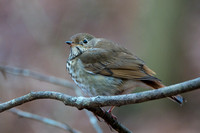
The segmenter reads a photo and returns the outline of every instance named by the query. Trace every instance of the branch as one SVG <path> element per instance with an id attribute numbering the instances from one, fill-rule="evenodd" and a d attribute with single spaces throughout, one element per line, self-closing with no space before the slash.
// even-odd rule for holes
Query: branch
<path id="1" fill-rule="evenodd" d="M 18 116 L 26 118 L 35 120 L 49 125 L 60 128 L 71 133 L 79 133 L 81 132 L 73 129 L 68 125 L 67 124 L 56 121 L 55 120 L 44 117 L 34 114 L 27 112 L 14 108 L 13 108 L 8 111 L 12 112 L 14 114 L 18 115 Z"/>
<path id="2" fill-rule="evenodd" d="M 108 106 L 120 106 L 130 104 L 145 102 L 146 101 L 158 99 L 171 96 L 190 91 L 197 89 L 200 87 L 200 78 L 197 78 L 192 80 L 162 88 L 161 89 L 146 91 L 138 93 L 124 95 L 114 96 L 100 96 L 87 98 L 85 97 L 73 97 L 62 93 L 49 91 L 37 92 L 32 92 L 28 94 L 9 101 L 4 103 L 0 104 L 0 112 L 2 112 L 11 108 L 22 104 L 31 101 L 39 99 L 53 99 L 61 101 L 66 105 L 76 107 L 79 109 L 81 109 L 85 108 L 91 111 L 102 118 L 114 128 L 114 129 L 118 130 L 120 129 L 116 129 L 116 125 L 121 129 L 125 128 L 122 125 L 112 118 L 109 117 L 113 117 L 107 113 L 106 113 L 99 108 L 99 107 Z"/>
<path id="3" fill-rule="evenodd" d="M 105 120 L 105 122 L 109 125 L 114 129 L 120 133 L 132 133 L 130 130 L 117 121 L 111 114 L 106 111 L 103 110 L 99 107 L 86 107 L 86 109 L 94 113 L 95 115 L 100 117 Z"/>
<path id="4" fill-rule="evenodd" d="M 73 97 L 62 93 L 50 91 L 48 91 L 32 92 L 28 94 L 9 101 L 4 103 L 0 104 L 0 112 L 2 112 L 11 108 L 22 104 L 31 101 L 39 99 L 53 99 L 61 101 L 66 105 L 76 107 L 79 109 L 87 108 L 92 107 L 114 106 L 120 106 L 130 104 L 140 103 L 143 102 L 162 98 L 171 96 L 190 91 L 197 89 L 200 87 L 200 78 L 198 78 L 191 80 L 187 81 L 177 84 L 162 88 L 156 90 L 152 90 L 136 93 L 124 95 L 112 96 L 106 96 L 86 97 Z"/>

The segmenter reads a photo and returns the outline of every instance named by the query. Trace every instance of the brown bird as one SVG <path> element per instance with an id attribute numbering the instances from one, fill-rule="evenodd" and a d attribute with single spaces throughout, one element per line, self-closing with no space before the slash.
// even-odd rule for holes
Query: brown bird
<path id="1" fill-rule="evenodd" d="M 148 68 L 141 59 L 121 46 L 113 42 L 103 38 L 97 38 L 89 34 L 85 33 L 79 33 L 71 37 L 71 41 L 66 41 L 67 44 L 70 45 L 70 53 L 69 57 L 67 61 L 67 69 L 75 83 L 89 96 L 96 96 L 101 95 L 106 96 L 123 94 L 128 92 L 136 87 L 146 87 L 154 89 L 163 88 L 164 86 L 159 79 L 155 77 L 155 72 Z M 182 104 L 184 100 L 180 95 L 176 95 L 178 96 L 174 96 L 168 97 L 177 103 Z M 111 112 L 113 107 L 108 111 Z"/>

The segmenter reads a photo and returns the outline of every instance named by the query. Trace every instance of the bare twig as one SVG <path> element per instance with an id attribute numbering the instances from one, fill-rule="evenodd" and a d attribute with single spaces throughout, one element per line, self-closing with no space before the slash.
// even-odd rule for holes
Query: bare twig
<path id="1" fill-rule="evenodd" d="M 64 123 L 56 121 L 55 120 L 44 117 L 34 114 L 27 112 L 14 108 L 10 109 L 9 111 L 21 117 L 27 118 L 31 119 L 36 120 L 43 123 L 56 127 L 60 128 L 71 133 L 81 133 L 81 132 L 71 128 L 70 126 Z"/>
<path id="2" fill-rule="evenodd" d="M 7 73 L 19 76 L 24 76 L 28 77 L 42 81 L 48 82 L 53 84 L 63 86 L 69 88 L 75 89 L 76 87 L 76 85 L 71 82 L 67 80 L 61 79 L 63 78 L 58 78 L 53 76 L 49 76 L 36 72 L 32 71 L 28 69 L 23 69 L 15 67 L 5 66 L 0 65 L 0 70 L 4 76 L 5 77 L 6 77 L 5 73 Z"/>
<path id="3" fill-rule="evenodd" d="M 5 78 L 6 78 L 6 73 L 7 73 L 19 76 L 24 76 L 32 78 L 38 80 L 47 82 L 58 85 L 73 89 L 75 89 L 77 95 L 80 96 L 81 93 L 79 93 L 80 91 L 78 87 L 69 81 L 59 78 L 53 76 L 49 76 L 36 72 L 32 71 L 28 69 L 23 69 L 15 67 L 8 66 L 4 66 L 0 65 L 0 70 Z M 90 120 L 90 121 L 97 133 L 102 133 L 102 131 L 99 125 L 98 126 L 98 122 L 96 118 L 97 117 L 95 117 L 89 113 L 87 112 L 89 111 L 85 110 Z"/>

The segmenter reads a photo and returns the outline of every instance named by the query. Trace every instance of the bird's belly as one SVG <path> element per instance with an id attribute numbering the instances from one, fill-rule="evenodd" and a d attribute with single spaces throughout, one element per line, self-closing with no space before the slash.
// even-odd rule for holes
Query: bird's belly
<path id="1" fill-rule="evenodd" d="M 112 95 L 121 94 L 124 90 L 120 87 L 123 85 L 123 81 L 122 79 L 106 76 L 105 76 L 98 74 L 93 74 L 86 71 L 85 70 L 79 61 L 74 62 L 72 61 L 68 61 L 67 66 L 67 68 L 74 82 L 82 89 L 85 94 L 90 96 L 105 95 Z"/>

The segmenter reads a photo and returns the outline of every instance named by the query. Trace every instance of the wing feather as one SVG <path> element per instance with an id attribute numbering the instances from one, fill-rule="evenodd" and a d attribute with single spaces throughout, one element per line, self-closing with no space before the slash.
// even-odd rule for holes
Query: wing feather
<path id="1" fill-rule="evenodd" d="M 155 72 L 153 71 L 145 65 L 143 61 L 136 56 L 129 52 L 125 49 L 119 46 L 108 41 L 109 42 L 99 42 L 99 44 L 97 44 L 95 48 L 90 49 L 79 56 L 79 58 L 82 62 L 85 69 L 87 71 L 91 73 L 99 74 L 107 76 L 111 76 L 119 78 L 128 79 L 148 80 L 158 80 L 155 76 L 154 78 Z M 110 49 L 108 48 L 102 48 L 99 46 L 104 45 L 106 44 L 104 43 L 109 43 L 109 47 L 111 47 Z"/>

